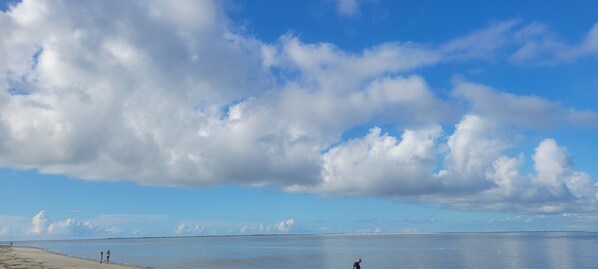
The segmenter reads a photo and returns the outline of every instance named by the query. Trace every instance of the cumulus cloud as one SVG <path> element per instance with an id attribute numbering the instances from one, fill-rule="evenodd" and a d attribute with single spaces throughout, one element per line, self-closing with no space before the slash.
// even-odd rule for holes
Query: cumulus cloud
<path id="1" fill-rule="evenodd" d="M 534 166 L 534 173 L 525 173 L 523 167 L 526 161 L 524 153 L 520 153 L 516 156 L 505 156 L 505 150 L 512 148 L 514 139 L 512 134 L 500 133 L 499 125 L 494 125 L 495 129 L 483 126 L 492 121 L 476 116 L 468 116 L 459 125 L 469 122 L 464 126 L 458 126 L 448 143 L 462 132 L 469 132 L 469 139 L 462 140 L 462 154 L 454 154 L 452 147 L 445 160 L 445 164 L 449 169 L 442 171 L 439 175 L 452 177 L 451 168 L 460 167 L 466 169 L 457 169 L 457 178 L 466 182 L 465 189 L 469 186 L 477 186 L 476 191 L 468 191 L 458 196 L 447 196 L 430 198 L 442 200 L 457 207 L 472 208 L 484 208 L 494 210 L 515 210 L 542 213 L 564 212 L 568 210 L 579 211 L 594 210 L 595 196 L 598 190 L 592 183 L 587 173 L 575 171 L 570 158 L 565 148 L 560 146 L 552 139 L 544 139 L 538 145 L 532 159 Z M 452 159 L 456 156 L 465 154 L 465 158 L 460 158 L 465 166 L 454 166 Z M 473 124 L 486 130 L 481 132 L 472 131 Z M 474 173 L 463 174 L 462 171 L 469 171 Z M 457 189 L 462 191 L 463 187 Z"/>
<path id="2" fill-rule="evenodd" d="M 523 151 L 514 157 L 505 154 L 517 145 L 517 135 L 508 131 L 504 124 L 475 114 L 467 114 L 455 127 L 454 132 L 445 138 L 441 126 L 422 127 L 416 130 L 405 130 L 400 139 L 388 134 L 382 134 L 379 128 L 372 129 L 365 137 L 353 139 L 332 148 L 324 154 L 324 163 L 321 183 L 310 186 L 288 186 L 287 191 L 312 192 L 327 195 L 357 195 L 384 196 L 399 199 L 406 199 L 445 204 L 464 209 L 512 210 L 536 213 L 555 213 L 573 211 L 595 211 L 597 187 L 593 185 L 589 174 L 574 170 L 568 151 L 551 139 L 541 140 L 532 158 L 535 173 L 527 173 L 524 169 L 526 159 Z"/>
<path id="3" fill-rule="evenodd" d="M 383 194 L 391 196 L 413 195 L 432 192 L 440 188 L 439 182 L 432 175 L 436 165 L 436 139 L 441 135 L 441 128 L 436 125 L 415 130 L 405 130 L 400 141 L 394 137 L 387 134 L 381 134 L 381 129 L 375 127 L 369 131 L 368 135 L 363 138 L 354 139 L 330 149 L 323 157 L 324 163 L 322 174 L 322 184 L 308 187 L 306 190 L 327 193 L 338 193 L 354 195 L 378 195 Z M 305 190 L 302 186 L 295 186 L 288 189 L 298 191 Z"/>
<path id="4" fill-rule="evenodd" d="M 32 222 L 31 221 L 32 227 L 26 232 L 29 234 L 34 234 L 34 235 L 46 233 L 48 228 L 48 219 L 46 218 L 46 214 L 45 210 L 41 210 L 40 212 L 33 217 Z"/>
<path id="5" fill-rule="evenodd" d="M 205 231 L 206 227 L 202 225 L 201 226 L 197 224 L 196 225 L 180 224 L 175 232 L 176 234 L 185 235 L 196 235 L 201 234 Z"/>
<path id="6" fill-rule="evenodd" d="M 239 230 L 241 234 L 254 233 L 266 234 L 279 233 L 287 233 L 300 231 L 300 226 L 298 222 L 291 218 L 271 225 L 266 225 L 262 224 L 256 225 L 244 226 Z"/>
<path id="7" fill-rule="evenodd" d="M 510 21 L 500 22 L 438 45 L 392 41 L 351 53 L 329 43 L 306 43 L 291 33 L 270 44 L 240 33 L 215 1 L 101 1 L 95 2 L 26 0 L 0 14 L 0 140 L 0 167 L 32 168 L 45 173 L 65 174 L 78 178 L 96 180 L 131 180 L 141 184 L 198 187 L 217 185 L 273 186 L 281 189 L 330 195 L 368 195 L 436 201 L 464 207 L 477 204 L 501 209 L 535 200 L 530 210 L 559 211 L 563 206 L 596 200 L 596 192 L 589 174 L 575 171 L 560 146 L 550 147 L 550 142 L 542 142 L 533 158 L 536 174 L 524 173 L 525 153 L 509 157 L 504 152 L 516 146 L 508 127 L 536 128 L 594 126 L 598 121 L 596 111 L 579 111 L 539 97 L 514 95 L 471 83 L 457 83 L 452 93 L 466 102 L 463 106 L 449 98 L 442 98 L 414 71 L 431 66 L 474 59 L 493 60 L 497 55 L 514 54 L 515 63 L 537 58 L 538 52 L 575 51 L 569 59 L 596 52 L 596 25 L 579 45 L 560 45 L 542 25 Z M 42 210 L 33 221 L 30 234 L 55 232 L 82 233 L 98 231 L 98 224 L 118 223 L 119 216 L 106 217 L 100 223 L 69 219 L 50 224 Z M 371 130 L 365 136 L 343 139 L 353 128 L 365 126 Z M 360 1 L 340 1 L 347 12 L 354 12 Z M 398 138 L 377 126 L 396 126 L 401 134 Z M 255 229 L 281 232 L 277 225 L 264 225 Z M 454 132 L 445 132 L 446 126 L 455 124 Z M 297 224 L 284 222 L 283 231 Z M 201 228 L 186 225 L 183 230 Z"/>
<path id="8" fill-rule="evenodd" d="M 444 120 L 451 115 L 450 107 L 434 97 L 421 77 L 381 77 L 369 83 L 372 78 L 438 61 L 438 55 L 409 44 L 385 44 L 356 55 L 348 54 L 328 44 L 304 44 L 295 37 L 284 37 L 274 46 L 271 67 L 264 69 L 262 54 L 269 46 L 230 31 L 215 3 L 195 8 L 212 14 L 204 21 L 193 21 L 194 14 L 177 18 L 167 9 L 134 2 L 82 4 L 76 1 L 56 2 L 39 2 L 28 0 L 2 14 L 8 38 L 2 41 L 7 60 L 3 66 L 5 89 L 2 94 L 0 133 L 2 138 L 0 162 L 3 166 L 36 168 L 43 172 L 65 174 L 87 179 L 129 179 L 145 184 L 200 186 L 230 183 L 248 185 L 284 185 L 317 182 L 321 164 L 320 152 L 336 142 L 346 129 L 392 111 L 403 112 L 402 121 Z M 291 73 L 298 69 L 301 73 L 296 79 L 278 85 L 271 80 L 272 68 Z M 433 106 L 438 113 L 418 113 Z"/>
<path id="9" fill-rule="evenodd" d="M 47 229 L 47 234 L 64 235 L 95 235 L 100 233 L 100 228 L 87 221 L 83 222 L 73 218 L 68 218 L 68 219 L 50 224 Z"/>
<path id="10" fill-rule="evenodd" d="M 86 236 L 109 235 L 119 234 L 122 230 L 115 226 L 106 229 L 89 221 L 80 221 L 74 218 L 68 218 L 62 221 L 51 222 L 46 215 L 46 210 L 41 210 L 32 220 L 32 227 L 26 232 L 31 235 L 64 236 Z"/>
<path id="11" fill-rule="evenodd" d="M 485 173 L 495 159 L 506 149 L 510 146 L 508 142 L 501 126 L 495 122 L 476 115 L 465 115 L 461 121 L 455 127 L 455 131 L 448 139 L 447 144 L 448 150 L 444 162 L 444 169 L 438 172 L 438 176 L 443 182 L 448 191 L 471 193 L 477 191 L 488 188 L 490 183 L 485 177 Z"/>

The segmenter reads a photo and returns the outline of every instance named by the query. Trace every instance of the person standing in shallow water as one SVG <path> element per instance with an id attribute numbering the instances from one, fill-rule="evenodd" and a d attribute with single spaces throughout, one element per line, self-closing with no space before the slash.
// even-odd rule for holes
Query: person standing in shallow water
<path id="1" fill-rule="evenodd" d="M 100 263 L 103 263 L 103 257 L 104 253 L 105 252 L 101 251 L 100 259 Z"/>
<path id="2" fill-rule="evenodd" d="M 353 269 L 361 269 L 360 266 L 361 261 L 362 263 L 362 259 L 360 258 L 359 257 L 355 263 L 354 262 Z"/>
<path id="3" fill-rule="evenodd" d="M 109 263 L 110 255 L 111 253 L 109 249 L 106 253 L 106 263 Z"/>

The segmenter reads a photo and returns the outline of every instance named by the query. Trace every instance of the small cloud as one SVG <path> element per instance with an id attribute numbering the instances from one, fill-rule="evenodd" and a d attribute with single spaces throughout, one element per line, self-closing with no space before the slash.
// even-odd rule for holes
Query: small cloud
<path id="1" fill-rule="evenodd" d="M 195 235 L 202 234 L 205 230 L 206 229 L 205 226 L 201 225 L 194 225 L 180 224 L 175 232 L 176 234 L 187 235 Z"/>
<path id="2" fill-rule="evenodd" d="M 276 230 L 280 232 L 288 232 L 297 225 L 297 222 L 293 219 L 288 219 L 286 220 L 281 222 L 275 225 Z"/>
<path id="3" fill-rule="evenodd" d="M 297 231 L 299 230 L 299 223 L 292 218 L 270 225 L 263 225 L 263 224 L 248 226 L 244 226 L 240 229 L 240 233 L 270 233 L 287 233 Z"/>
<path id="4" fill-rule="evenodd" d="M 113 227 L 106 230 L 107 233 L 112 234 L 120 234 L 122 231 L 123 230 L 115 226 L 113 226 Z"/>

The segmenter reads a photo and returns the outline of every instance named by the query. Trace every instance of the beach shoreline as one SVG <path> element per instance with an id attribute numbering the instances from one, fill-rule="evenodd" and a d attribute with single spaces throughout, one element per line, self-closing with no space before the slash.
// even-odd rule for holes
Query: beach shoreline
<path id="1" fill-rule="evenodd" d="M 32 247 L 16 247 L 0 246 L 0 269 L 14 269 L 29 268 L 33 269 L 44 268 L 67 268 L 90 269 L 102 268 L 119 269 L 129 269 L 150 268 L 131 265 L 112 263 L 108 264 L 104 263 L 100 263 L 96 260 L 84 258 L 68 256 L 63 254 L 53 252 L 43 249 Z"/>

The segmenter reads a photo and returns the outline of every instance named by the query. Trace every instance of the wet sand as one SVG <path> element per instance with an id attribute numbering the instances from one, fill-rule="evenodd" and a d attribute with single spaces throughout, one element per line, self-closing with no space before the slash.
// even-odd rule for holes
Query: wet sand
<path id="1" fill-rule="evenodd" d="M 141 267 L 119 264 L 106 264 L 104 263 L 100 264 L 98 260 L 94 260 L 81 258 L 72 257 L 50 252 L 42 249 L 23 247 L 0 247 L 0 269 L 57 269 L 66 268 L 89 269 L 103 268 L 106 269 L 125 269 L 144 268 L 146 267 Z"/>

